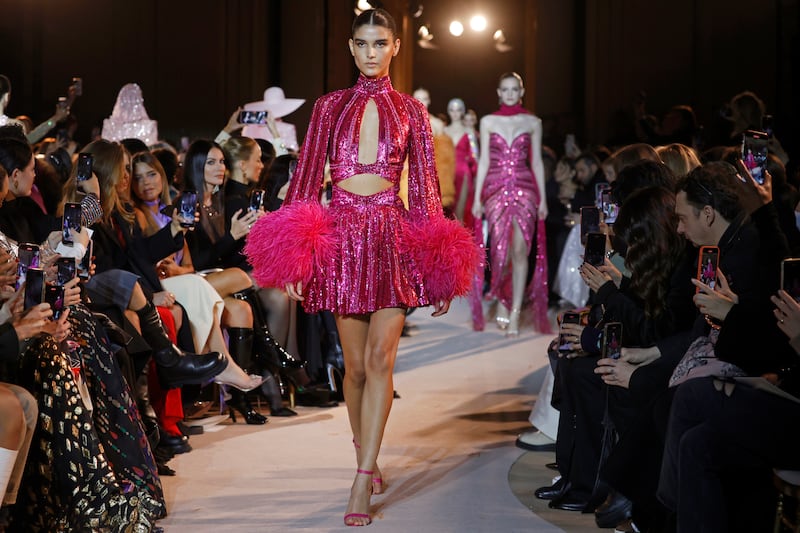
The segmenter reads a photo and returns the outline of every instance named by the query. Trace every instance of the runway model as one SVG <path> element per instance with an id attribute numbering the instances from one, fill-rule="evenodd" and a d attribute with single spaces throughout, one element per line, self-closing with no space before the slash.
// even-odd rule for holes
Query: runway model
<path id="1" fill-rule="evenodd" d="M 446 313 L 453 296 L 467 294 L 479 257 L 469 232 L 456 222 L 443 217 L 434 162 L 431 130 L 424 104 L 393 89 L 388 74 L 391 61 L 401 48 L 394 20 L 384 9 L 362 11 L 353 24 L 349 47 L 361 75 L 353 87 L 325 95 L 316 101 L 305 141 L 283 208 L 260 219 L 253 227 L 246 248 L 256 279 L 264 286 L 284 286 L 290 297 L 302 301 L 306 311 L 332 310 L 335 315 L 344 353 L 346 369 L 344 391 L 358 464 L 344 520 L 346 526 L 370 525 L 370 494 L 383 491 L 383 481 L 376 464 L 393 394 L 392 372 L 406 312 L 409 307 L 434 305 L 434 317 Z M 329 209 L 320 206 L 325 160 L 329 159 L 333 192 Z M 409 170 L 407 211 L 398 197 L 400 175 L 407 157 Z"/>
<path id="2" fill-rule="evenodd" d="M 521 310 L 525 299 L 531 301 L 534 326 L 541 332 L 550 332 L 547 316 L 547 269 L 544 226 L 547 210 L 544 192 L 544 172 L 541 155 L 542 122 L 539 118 L 531 114 L 521 105 L 524 89 L 521 77 L 514 72 L 500 76 L 497 92 L 501 105 L 499 110 L 482 118 L 480 122 L 480 138 L 481 151 L 477 174 L 475 199 L 472 208 L 473 215 L 478 219 L 485 213 L 490 230 L 491 291 L 498 301 L 496 322 L 501 329 L 506 329 L 509 336 L 518 336 Z M 526 291 L 529 257 L 534 238 L 536 242 L 535 272 Z"/>

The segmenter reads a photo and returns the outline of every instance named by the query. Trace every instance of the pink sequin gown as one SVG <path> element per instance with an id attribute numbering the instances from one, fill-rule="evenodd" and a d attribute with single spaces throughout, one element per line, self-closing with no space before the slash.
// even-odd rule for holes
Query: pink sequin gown
<path id="1" fill-rule="evenodd" d="M 538 209 L 540 194 L 531 165 L 532 154 L 531 137 L 527 133 L 519 135 L 508 144 L 502 135 L 494 132 L 490 134 L 488 150 L 490 161 L 481 196 L 490 230 L 490 244 L 491 292 L 509 310 L 512 306 L 512 269 L 509 254 L 513 233 L 513 222 L 518 224 L 526 242 L 528 255 L 536 237 L 536 259 L 535 268 L 531 281 L 526 290 L 526 300 L 531 304 L 534 325 L 539 331 L 546 332 L 550 329 L 547 317 L 547 268 L 544 221 L 538 219 Z"/>
<path id="2" fill-rule="evenodd" d="M 335 222 L 340 244 L 337 254 L 320 275 L 315 275 L 305 290 L 304 308 L 310 312 L 327 309 L 343 315 L 365 313 L 388 307 L 415 307 L 432 304 L 419 271 L 410 255 L 401 253 L 399 244 L 404 223 L 433 217 L 443 218 L 437 175 L 434 164 L 432 136 L 425 107 L 411 97 L 394 90 L 388 77 L 374 80 L 360 76 L 354 87 L 327 94 L 316 102 L 301 155 L 284 206 L 300 201 L 319 199 L 325 160 L 329 158 L 333 192 L 329 211 Z M 367 164 L 358 162 L 359 135 L 364 109 L 369 100 L 375 101 L 380 123 L 376 162 Z M 368 196 L 353 194 L 337 186 L 344 180 L 361 173 L 377 174 L 392 183 L 387 190 Z M 400 176 L 407 155 L 409 159 L 408 212 L 398 195 Z"/>
<path id="3" fill-rule="evenodd" d="M 474 181 L 477 170 L 477 162 L 473 150 L 474 135 L 465 132 L 455 147 L 455 173 L 454 180 L 456 201 L 461 198 L 463 188 L 466 187 L 466 198 L 463 224 L 468 228 L 473 228 L 473 217 L 470 209 L 473 203 L 474 191 Z"/>

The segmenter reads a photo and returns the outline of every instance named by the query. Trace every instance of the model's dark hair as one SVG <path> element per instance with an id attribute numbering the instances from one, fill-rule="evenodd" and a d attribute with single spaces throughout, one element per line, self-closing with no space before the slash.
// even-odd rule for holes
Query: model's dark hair
<path id="1" fill-rule="evenodd" d="M 711 162 L 696 168 L 677 183 L 676 190 L 685 192 L 689 204 L 698 211 L 702 210 L 704 206 L 708 205 L 715 209 L 726 221 L 731 221 L 744 211 L 739 201 L 737 187 L 738 173 L 734 166 L 726 162 Z"/>
<path id="2" fill-rule="evenodd" d="M 510 71 L 502 74 L 498 79 L 498 87 L 502 81 L 509 78 L 513 78 L 518 81 L 521 88 L 525 86 L 522 77 L 516 72 Z"/>
<path id="3" fill-rule="evenodd" d="M 0 140 L 0 164 L 5 170 L 10 177 L 16 169 L 22 170 L 30 164 L 33 153 L 29 144 L 14 138 L 4 138 Z"/>
<path id="4" fill-rule="evenodd" d="M 208 154 L 212 148 L 217 148 L 224 154 L 222 148 L 215 142 L 203 139 L 193 141 L 186 153 L 184 160 L 183 189 L 197 191 L 200 195 L 204 190 L 204 177 L 205 165 Z"/>
<path id="5" fill-rule="evenodd" d="M 614 228 L 616 234 L 626 242 L 627 248 L 625 263 L 631 274 L 630 290 L 643 301 L 646 315 L 650 317 L 657 317 L 665 311 L 665 303 L 671 276 L 685 248 L 685 241 L 677 231 L 677 216 L 675 212 L 675 193 L 662 187 L 649 187 L 637 191 L 630 195 L 620 209 Z"/>
<path id="6" fill-rule="evenodd" d="M 395 21 L 389 12 L 381 8 L 364 10 L 360 15 L 357 16 L 352 25 L 351 32 L 351 37 L 361 26 L 370 25 L 380 26 L 388 29 L 392 32 L 393 39 L 397 39 L 397 29 Z"/>

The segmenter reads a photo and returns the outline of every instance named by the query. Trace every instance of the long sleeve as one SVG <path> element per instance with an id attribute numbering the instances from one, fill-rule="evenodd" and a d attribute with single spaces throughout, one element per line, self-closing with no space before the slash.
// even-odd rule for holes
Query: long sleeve
<path id="1" fill-rule="evenodd" d="M 443 216 L 442 211 L 438 176 L 435 164 L 433 138 L 427 111 L 423 104 L 411 98 L 404 98 L 410 124 L 410 130 L 408 154 L 409 172 L 408 189 L 409 211 L 409 217 L 413 222 L 422 219 L 429 219 L 435 216 Z"/>

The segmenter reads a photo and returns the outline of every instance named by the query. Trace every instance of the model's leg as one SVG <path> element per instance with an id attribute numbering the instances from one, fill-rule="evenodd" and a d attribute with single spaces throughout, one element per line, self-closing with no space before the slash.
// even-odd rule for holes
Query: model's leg
<path id="1" fill-rule="evenodd" d="M 360 474 L 356 476 L 351 491 L 348 513 L 369 514 L 369 499 L 372 483 L 372 474 L 379 452 L 386 423 L 393 399 L 393 385 L 392 374 L 398 346 L 405 318 L 405 309 L 390 308 L 377 311 L 371 315 L 364 352 L 363 365 L 365 378 L 361 400 L 360 436 L 361 454 L 359 465 Z M 346 523 L 353 524 L 369 524 L 369 518 L 359 516 L 350 518 Z"/>
<path id="2" fill-rule="evenodd" d="M 528 270 L 528 255 L 527 244 L 521 229 L 515 220 L 513 226 L 512 241 L 510 250 L 512 274 L 512 308 L 509 317 L 508 335 L 516 335 L 519 333 L 519 319 L 523 301 Z"/>
<path id="3" fill-rule="evenodd" d="M 348 413 L 349 420 L 354 438 L 354 442 L 360 445 L 361 433 L 361 408 L 366 376 L 364 360 L 370 321 L 364 316 L 337 316 L 335 316 L 345 360 L 345 373 L 343 383 L 343 392 Z"/>

